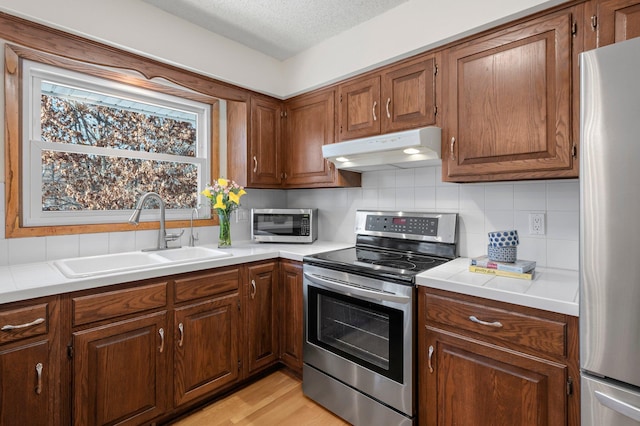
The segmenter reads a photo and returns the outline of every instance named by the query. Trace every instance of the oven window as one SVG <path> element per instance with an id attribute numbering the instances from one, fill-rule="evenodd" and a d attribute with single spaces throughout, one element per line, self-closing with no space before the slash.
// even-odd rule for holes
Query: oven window
<path id="1" fill-rule="evenodd" d="M 403 312 L 399 310 L 309 286 L 308 340 L 314 344 L 400 383 L 404 382 L 402 365 L 403 355 Z"/>

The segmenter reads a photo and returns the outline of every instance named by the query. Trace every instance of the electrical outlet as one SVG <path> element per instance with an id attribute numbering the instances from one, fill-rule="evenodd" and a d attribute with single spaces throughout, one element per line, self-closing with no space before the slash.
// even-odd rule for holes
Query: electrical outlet
<path id="1" fill-rule="evenodd" d="M 545 213 L 529 213 L 529 234 L 534 235 L 545 235 Z"/>

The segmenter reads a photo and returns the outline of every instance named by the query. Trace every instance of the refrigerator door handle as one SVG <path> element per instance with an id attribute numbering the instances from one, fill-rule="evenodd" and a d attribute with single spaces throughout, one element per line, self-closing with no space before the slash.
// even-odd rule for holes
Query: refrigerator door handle
<path id="1" fill-rule="evenodd" d="M 634 406 L 605 394 L 599 391 L 594 391 L 595 395 L 597 399 L 602 405 L 638 422 L 640 422 L 640 408 Z"/>

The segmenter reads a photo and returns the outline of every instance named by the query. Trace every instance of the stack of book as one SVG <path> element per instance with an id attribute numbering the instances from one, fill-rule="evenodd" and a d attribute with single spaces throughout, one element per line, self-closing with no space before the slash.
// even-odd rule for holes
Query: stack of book
<path id="1" fill-rule="evenodd" d="M 494 261 L 490 260 L 486 255 L 470 259 L 471 263 L 469 267 L 469 271 L 477 273 L 489 274 L 499 276 L 531 280 L 533 279 L 536 265 L 536 261 L 522 260 L 517 260 L 512 263 Z"/>

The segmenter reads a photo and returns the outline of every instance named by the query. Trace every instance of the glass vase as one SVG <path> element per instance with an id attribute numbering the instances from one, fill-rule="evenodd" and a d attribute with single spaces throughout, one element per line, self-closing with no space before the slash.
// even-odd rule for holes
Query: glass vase
<path id="1" fill-rule="evenodd" d="M 231 247 L 230 219 L 230 212 L 224 211 L 218 212 L 219 222 L 219 235 L 218 248 L 226 248 Z"/>

